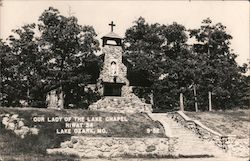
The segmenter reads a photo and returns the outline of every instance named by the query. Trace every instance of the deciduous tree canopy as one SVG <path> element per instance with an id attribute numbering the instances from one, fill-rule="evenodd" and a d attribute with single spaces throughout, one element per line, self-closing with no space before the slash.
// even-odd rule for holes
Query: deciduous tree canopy
<path id="1" fill-rule="evenodd" d="M 145 74 L 148 79 L 152 81 L 152 89 L 154 93 L 154 102 L 156 107 L 171 110 L 178 107 L 178 98 L 180 92 L 184 93 L 186 105 L 190 109 L 194 109 L 194 97 L 192 91 L 194 85 L 197 87 L 198 99 L 201 109 L 206 109 L 208 102 L 208 91 L 213 92 L 213 105 L 218 109 L 230 108 L 236 106 L 243 106 L 245 101 L 242 96 L 247 94 L 244 88 L 250 85 L 246 81 L 246 76 L 242 75 L 246 72 L 247 65 L 239 66 L 235 60 L 236 56 L 230 48 L 230 41 L 233 37 L 226 32 L 226 27 L 219 23 L 214 25 L 209 18 L 203 21 L 201 27 L 197 29 L 188 30 L 182 25 L 175 23 L 168 25 L 162 25 L 157 23 L 153 24 L 149 24 L 141 16 L 126 32 L 125 45 L 126 43 L 126 56 L 133 64 L 132 70 L 139 71 Z M 188 35 L 192 38 L 196 39 L 195 43 L 191 45 L 187 45 Z"/>
<path id="2" fill-rule="evenodd" d="M 208 92 L 212 92 L 212 102 L 214 107 L 218 109 L 225 109 L 237 106 L 243 106 L 249 104 L 249 77 L 244 75 L 247 69 L 247 65 L 239 66 L 235 60 L 237 56 L 230 47 L 231 35 L 227 33 L 226 28 L 221 23 L 213 24 L 209 18 L 202 21 L 202 25 L 197 29 L 191 29 L 187 30 L 184 26 L 175 22 L 167 25 L 155 23 L 151 24 L 147 23 L 144 18 L 140 17 L 131 27 L 126 30 L 124 45 L 125 53 L 124 57 L 130 62 L 129 71 L 133 71 L 148 80 L 146 84 L 152 84 L 150 88 L 143 91 L 134 90 L 140 95 L 148 99 L 150 98 L 144 93 L 153 92 L 155 108 L 171 110 L 178 109 L 179 103 L 179 94 L 183 92 L 186 109 L 194 110 L 194 102 L 193 87 L 195 86 L 197 90 L 199 109 L 207 109 L 208 103 Z M 101 64 L 100 60 L 95 54 L 99 49 L 99 45 L 94 28 L 90 26 L 83 26 L 79 24 L 76 17 L 72 16 L 67 17 L 60 14 L 57 9 L 50 7 L 41 14 L 38 24 L 27 24 L 18 29 L 13 30 L 14 35 L 9 36 L 7 43 L 0 39 L 1 91 L 0 96 L 1 106 L 19 106 L 24 102 L 30 106 L 45 107 L 45 98 L 48 91 L 55 88 L 61 87 L 65 95 L 65 106 L 72 104 L 76 107 L 86 106 L 100 97 L 94 91 L 85 88 L 88 83 L 94 83 L 98 77 Z M 191 45 L 188 43 L 190 39 L 195 40 Z"/>
<path id="3" fill-rule="evenodd" d="M 65 94 L 69 101 L 64 101 L 69 104 L 73 102 L 75 103 L 81 101 L 84 94 L 83 88 L 89 83 L 94 80 L 92 76 L 98 74 L 99 70 L 100 62 L 98 58 L 94 53 L 99 50 L 99 42 L 95 37 L 97 36 L 92 26 L 83 26 L 78 24 L 77 18 L 72 16 L 68 17 L 62 16 L 57 9 L 51 7 L 44 11 L 39 18 L 39 24 L 29 24 L 17 29 L 12 31 L 16 34 L 9 37 L 9 46 L 1 42 L 1 48 L 3 48 L 1 60 L 2 69 L 1 70 L 3 86 L 0 87 L 4 95 L 2 104 L 6 106 L 14 106 L 19 104 L 21 99 L 28 100 L 28 104 L 34 106 L 44 106 L 46 93 L 50 90 L 61 86 Z M 94 66 L 96 66 L 95 71 L 88 70 Z M 73 96 L 72 93 L 78 93 L 77 97 Z M 78 90 L 82 90 L 82 92 L 76 91 Z M 15 96 L 11 94 L 15 92 Z M 12 99 L 5 99 L 9 97 Z"/>

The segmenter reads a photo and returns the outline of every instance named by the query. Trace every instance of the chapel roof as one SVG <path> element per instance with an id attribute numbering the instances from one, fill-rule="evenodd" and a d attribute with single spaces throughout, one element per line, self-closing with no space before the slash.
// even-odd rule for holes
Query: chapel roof
<path id="1" fill-rule="evenodd" d="M 109 38 L 122 39 L 122 37 L 115 33 L 111 31 L 112 32 L 110 32 L 104 36 L 103 35 L 102 39 L 105 38 Z"/>

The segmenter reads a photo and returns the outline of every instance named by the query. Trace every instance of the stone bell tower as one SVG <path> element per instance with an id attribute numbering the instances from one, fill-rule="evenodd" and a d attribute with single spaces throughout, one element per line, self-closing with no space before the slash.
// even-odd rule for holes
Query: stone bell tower
<path id="1" fill-rule="evenodd" d="M 126 87 L 130 86 L 129 85 L 129 82 L 126 77 L 127 75 L 127 70 L 126 66 L 122 63 L 122 53 L 123 53 L 121 45 L 122 45 L 122 39 L 120 36 L 113 32 L 114 22 L 113 24 L 113 20 L 110 25 L 111 25 L 111 32 L 106 35 L 102 37 L 102 44 L 103 48 L 102 51 L 104 55 L 104 63 L 102 71 L 100 72 L 99 83 L 101 83 L 101 89 L 100 91 L 102 96 L 127 96 Z"/>
<path id="2" fill-rule="evenodd" d="M 102 37 L 102 51 L 104 55 L 104 60 L 103 69 L 101 70 L 99 78 L 97 84 L 98 90 L 102 97 L 102 99 L 89 106 L 90 110 L 106 110 L 112 112 L 149 112 L 152 110 L 151 105 L 142 102 L 132 91 L 132 87 L 129 86 L 129 82 L 127 78 L 127 68 L 122 62 L 122 58 L 123 53 L 122 46 L 122 37 L 113 32 L 114 22 L 113 24 L 113 20 L 110 25 L 111 27 L 111 32 L 106 35 Z"/>

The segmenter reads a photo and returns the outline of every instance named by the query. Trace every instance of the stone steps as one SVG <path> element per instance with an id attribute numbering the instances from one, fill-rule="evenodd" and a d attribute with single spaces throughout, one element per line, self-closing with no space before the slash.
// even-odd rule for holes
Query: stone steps
<path id="1" fill-rule="evenodd" d="M 178 137 L 177 142 L 178 142 L 176 146 L 177 152 L 177 154 L 182 155 L 186 155 L 190 156 L 195 155 L 201 155 L 218 156 L 222 156 L 226 154 L 220 149 L 212 142 L 205 140 L 200 139 L 198 135 L 191 131 L 192 130 L 187 129 L 180 124 L 173 120 L 166 114 L 158 113 L 154 113 L 156 114 L 152 114 L 149 116 L 153 117 L 153 120 L 157 120 L 161 122 L 164 120 L 163 124 L 168 124 L 163 127 L 167 126 L 171 131 L 173 137 Z"/>

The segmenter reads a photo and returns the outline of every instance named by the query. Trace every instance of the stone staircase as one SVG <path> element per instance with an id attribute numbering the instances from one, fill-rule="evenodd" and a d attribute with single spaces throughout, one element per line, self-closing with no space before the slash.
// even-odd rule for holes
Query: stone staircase
<path id="1" fill-rule="evenodd" d="M 198 135 L 191 131 L 192 130 L 187 129 L 180 124 L 173 120 L 169 114 L 161 113 L 154 113 L 150 114 L 150 116 L 153 120 L 157 120 L 163 124 L 168 124 L 163 126 L 168 128 L 166 129 L 171 131 L 167 133 L 172 135 L 172 137 L 178 137 L 177 142 L 178 142 L 175 148 L 177 150 L 176 153 L 177 155 L 190 156 L 213 156 L 218 157 L 227 155 L 223 150 L 216 146 L 212 141 L 202 140 Z"/>
<path id="2" fill-rule="evenodd" d="M 133 97 L 118 97 L 106 96 L 94 103 L 89 106 L 89 109 L 92 110 L 96 110 L 112 112 L 125 113 L 134 113 L 145 112 L 147 113 L 152 111 L 152 108 L 150 104 L 143 103 L 139 98 Z"/>

